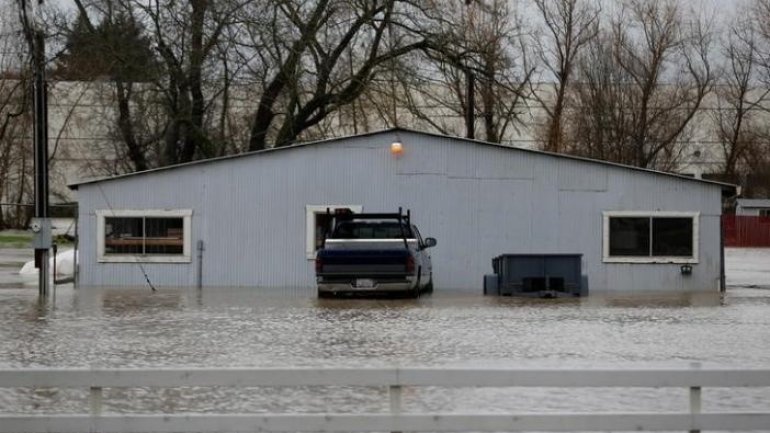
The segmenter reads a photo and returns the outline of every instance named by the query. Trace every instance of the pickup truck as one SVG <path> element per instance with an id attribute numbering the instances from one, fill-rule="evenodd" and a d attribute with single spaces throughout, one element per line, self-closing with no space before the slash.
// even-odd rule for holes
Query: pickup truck
<path id="1" fill-rule="evenodd" d="M 316 255 L 315 266 L 318 296 L 323 297 L 346 293 L 385 293 L 402 294 L 417 298 L 422 292 L 432 292 L 433 287 L 431 259 L 428 249 L 436 245 L 436 238 L 422 238 L 417 228 L 412 224 L 409 210 L 404 215 L 400 208 L 398 213 L 374 213 L 362 214 L 344 213 L 336 214 L 330 219 L 333 227 Z"/>

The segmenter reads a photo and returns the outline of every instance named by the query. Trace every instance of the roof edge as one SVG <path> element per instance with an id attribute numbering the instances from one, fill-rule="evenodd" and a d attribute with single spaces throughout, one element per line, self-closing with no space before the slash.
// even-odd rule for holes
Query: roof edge
<path id="1" fill-rule="evenodd" d="M 394 132 L 413 132 L 421 134 L 426 134 L 422 132 L 413 131 L 397 127 L 363 133 L 355 135 L 343 136 L 297 143 L 289 145 L 253 151 L 248 151 L 236 154 L 204 159 L 181 163 L 144 170 L 116 175 L 90 178 L 67 184 L 68 188 L 72 190 L 77 190 L 80 185 L 121 179 L 138 175 L 163 171 L 208 163 L 221 161 L 286 150 L 319 144 L 339 141 L 352 138 L 365 137 Z"/>
<path id="2" fill-rule="evenodd" d="M 121 179 L 140 175 L 221 161 L 306 147 L 313 145 L 336 142 L 353 138 L 367 137 L 390 133 L 409 133 L 413 134 L 473 143 L 481 145 L 513 150 L 554 157 L 626 169 L 671 177 L 683 180 L 717 186 L 721 187 L 724 191 L 733 192 L 737 191 L 737 185 L 712 180 L 700 179 L 680 174 L 622 164 L 614 162 L 588 158 L 579 156 L 518 147 L 474 139 L 416 130 L 402 127 L 393 127 L 359 134 L 297 143 L 291 145 L 254 151 L 249 151 L 237 154 L 198 160 L 112 176 L 97 177 L 71 183 L 67 185 L 69 189 L 76 190 L 81 185 Z"/>

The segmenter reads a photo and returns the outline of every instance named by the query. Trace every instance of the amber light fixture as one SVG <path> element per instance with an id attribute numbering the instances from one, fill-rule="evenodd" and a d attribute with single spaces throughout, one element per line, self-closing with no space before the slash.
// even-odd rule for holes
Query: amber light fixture
<path id="1" fill-rule="evenodd" d="M 392 155 L 396 157 L 398 157 L 402 155 L 404 151 L 402 142 L 393 142 L 391 145 L 390 150 Z"/>

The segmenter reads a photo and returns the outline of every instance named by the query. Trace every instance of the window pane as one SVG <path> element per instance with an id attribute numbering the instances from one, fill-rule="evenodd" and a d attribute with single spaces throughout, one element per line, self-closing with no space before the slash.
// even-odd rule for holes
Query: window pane
<path id="1" fill-rule="evenodd" d="M 610 250 L 609 252 L 610 256 L 640 256 L 649 257 L 650 253 L 650 247 L 649 230 L 650 218 L 644 217 L 610 217 L 610 231 L 609 236 Z"/>
<path id="2" fill-rule="evenodd" d="M 669 218 L 653 218 L 653 255 L 658 256 L 674 256 L 693 257 L 693 219 L 690 217 L 677 217 Z"/>
<path id="3" fill-rule="evenodd" d="M 410 228 L 403 224 L 385 222 L 381 223 L 375 222 L 369 222 L 365 223 L 357 222 L 342 222 L 335 228 L 334 238 L 343 239 L 402 239 L 404 235 L 408 238 L 413 237 Z"/>
<path id="4" fill-rule="evenodd" d="M 384 223 L 376 227 L 375 234 L 374 232 L 375 238 L 382 239 L 402 239 L 405 237 L 410 238 L 414 238 L 410 228 L 406 224 L 390 223 Z"/>
<path id="5" fill-rule="evenodd" d="M 105 254 L 142 254 L 143 248 L 143 218 L 139 217 L 105 217 Z"/>
<path id="6" fill-rule="evenodd" d="M 175 217 L 145 217 L 145 223 L 146 227 L 145 254 L 164 255 L 180 255 L 184 253 L 183 218 Z"/>

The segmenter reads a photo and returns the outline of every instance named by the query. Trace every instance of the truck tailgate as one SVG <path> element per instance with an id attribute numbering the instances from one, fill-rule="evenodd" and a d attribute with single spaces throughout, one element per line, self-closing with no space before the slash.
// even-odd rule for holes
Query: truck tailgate
<path id="1" fill-rule="evenodd" d="M 410 251 L 403 249 L 380 249 L 376 250 L 348 249 L 323 250 L 319 252 L 318 258 L 322 264 L 318 275 L 353 275 L 357 276 L 376 275 L 403 275 L 407 273 L 407 261 L 410 255 Z"/>

